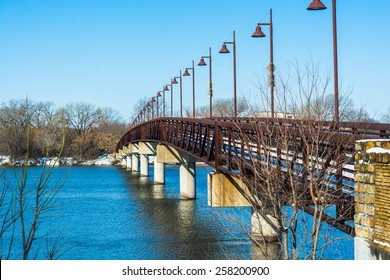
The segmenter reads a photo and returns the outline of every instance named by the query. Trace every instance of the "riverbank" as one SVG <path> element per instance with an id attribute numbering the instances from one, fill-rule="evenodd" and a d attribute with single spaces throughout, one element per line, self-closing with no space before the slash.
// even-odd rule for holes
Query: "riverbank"
<path id="1" fill-rule="evenodd" d="M 118 165 L 120 162 L 115 158 L 114 154 L 104 154 L 95 159 L 89 160 L 82 160 L 76 159 L 72 157 L 60 157 L 62 158 L 50 157 L 46 158 L 46 157 L 31 159 L 28 160 L 28 166 L 74 166 L 107 166 Z M 0 166 L 23 166 L 26 160 L 21 159 L 15 160 L 12 164 L 10 156 L 0 155 Z M 149 156 L 149 164 L 153 166 L 154 160 L 154 156 Z M 196 165 L 199 166 L 208 166 L 205 162 L 197 162 Z M 174 163 L 170 165 L 175 165 Z"/>
<path id="2" fill-rule="evenodd" d="M 107 166 L 116 165 L 118 162 L 113 154 L 102 154 L 98 158 L 89 160 L 81 160 L 71 157 L 59 157 L 61 158 L 53 157 L 49 157 L 33 158 L 28 160 L 28 166 L 43 166 L 47 165 L 56 166 Z M 0 166 L 22 166 L 26 163 L 24 159 L 19 159 L 12 162 L 10 156 L 0 155 Z"/>

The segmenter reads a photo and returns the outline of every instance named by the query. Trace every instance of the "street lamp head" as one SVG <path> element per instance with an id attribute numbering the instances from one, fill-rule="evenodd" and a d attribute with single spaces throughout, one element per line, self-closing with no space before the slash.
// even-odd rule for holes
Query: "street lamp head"
<path id="1" fill-rule="evenodd" d="M 257 38 L 261 38 L 266 36 L 262 31 L 260 26 L 258 25 L 257 24 L 255 32 L 253 33 L 251 37 Z"/>
<path id="2" fill-rule="evenodd" d="M 157 98 L 160 97 L 161 97 L 161 95 L 160 91 L 158 92 L 157 93 Z"/>
<path id="3" fill-rule="evenodd" d="M 328 8 L 319 0 L 313 0 L 311 4 L 308 6 L 307 10 L 322 10 Z"/>
<path id="4" fill-rule="evenodd" d="M 177 78 L 173 78 L 171 83 L 174 84 L 178 84 L 177 80 L 175 79 Z"/>
<path id="5" fill-rule="evenodd" d="M 206 66 L 207 64 L 205 62 L 203 57 L 200 59 L 200 63 L 199 61 L 198 66 Z"/>
<path id="6" fill-rule="evenodd" d="M 183 76 L 190 76 L 190 72 L 189 74 L 188 69 L 185 69 L 184 74 L 183 72 Z"/>
<path id="7" fill-rule="evenodd" d="M 166 84 L 163 90 L 165 91 L 169 91 L 168 87 L 167 86 Z"/>
<path id="8" fill-rule="evenodd" d="M 153 96 L 151 101 L 152 103 L 155 102 L 155 98 Z"/>
<path id="9" fill-rule="evenodd" d="M 226 44 L 224 43 L 222 46 L 221 51 L 220 49 L 219 53 L 230 53 L 230 52 L 227 48 Z"/>

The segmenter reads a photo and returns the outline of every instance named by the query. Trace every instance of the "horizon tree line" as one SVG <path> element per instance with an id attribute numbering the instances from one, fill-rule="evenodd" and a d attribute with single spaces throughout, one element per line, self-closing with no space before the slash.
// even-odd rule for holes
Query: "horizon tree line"
<path id="1" fill-rule="evenodd" d="M 94 158 L 101 154 L 108 153 L 113 153 L 117 142 L 128 128 L 128 123 L 123 120 L 118 111 L 111 108 L 100 108 L 88 103 L 80 103 L 80 102 L 68 104 L 63 107 L 58 107 L 52 102 L 36 102 L 28 99 L 24 100 L 18 100 L 12 99 L 7 102 L 3 102 L 0 106 L 0 154 L 6 155 L 10 155 L 13 162 L 19 158 L 23 158 L 26 153 L 27 142 L 28 140 L 29 158 L 50 157 L 56 156 L 63 147 L 62 157 L 73 157 L 80 160 L 85 160 Z M 62 148 L 62 129 L 64 129 L 66 139 Z M 26 135 L 27 128 L 29 131 L 29 142 Z"/>

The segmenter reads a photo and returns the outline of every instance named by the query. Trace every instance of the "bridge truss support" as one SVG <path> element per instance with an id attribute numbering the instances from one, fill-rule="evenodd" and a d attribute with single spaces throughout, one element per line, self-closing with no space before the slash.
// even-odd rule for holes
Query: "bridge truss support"
<path id="1" fill-rule="evenodd" d="M 239 178 L 218 172 L 213 172 L 208 175 L 208 205 L 212 207 L 252 207 L 253 205 L 244 197 L 249 197 L 252 199 L 249 189 Z M 266 214 L 260 209 L 261 213 L 254 211 L 251 222 L 251 235 L 253 239 L 261 241 L 272 242 L 280 242 L 280 237 L 278 231 L 276 230 L 277 220 L 271 214 Z M 261 201 L 256 204 L 261 205 Z"/>
<path id="2" fill-rule="evenodd" d="M 126 168 L 126 158 L 124 155 L 121 159 L 121 163 L 120 163 L 123 168 Z"/>
<path id="3" fill-rule="evenodd" d="M 132 168 L 132 158 L 131 154 L 126 154 L 126 168 L 127 170 L 131 170 Z"/>
<path id="4" fill-rule="evenodd" d="M 140 175 L 144 177 L 148 177 L 149 175 L 149 156 L 151 156 L 155 155 L 156 151 L 156 144 L 149 142 L 139 142 L 138 145 L 138 151 L 140 159 Z"/>
<path id="5" fill-rule="evenodd" d="M 120 149 L 116 154 L 116 158 L 119 160 L 122 167 L 134 172 L 139 172 L 139 165 L 138 144 L 128 144 L 127 146 L 123 146 L 123 149 Z"/>
<path id="6" fill-rule="evenodd" d="M 120 149 L 116 154 L 116 158 L 119 162 L 119 165 L 124 168 L 126 167 L 126 154 L 124 150 L 128 148 L 127 147 L 123 147 L 123 149 Z"/>
<path id="7" fill-rule="evenodd" d="M 162 164 L 169 163 L 180 163 L 180 199 L 196 199 L 196 160 L 190 156 L 181 152 L 174 148 L 159 144 L 156 148 L 156 158 L 155 162 Z"/>
<path id="8" fill-rule="evenodd" d="M 218 172 L 213 172 L 208 175 L 208 205 L 212 207 L 235 207 L 252 206 L 239 191 L 239 189 L 243 190 L 249 196 L 249 192 L 247 186 L 238 178 Z"/>
<path id="9" fill-rule="evenodd" d="M 267 242 L 280 243 L 281 238 L 279 234 L 272 225 L 277 225 L 278 223 L 276 218 L 269 214 L 261 213 L 255 211 L 252 215 L 251 226 L 251 232 L 252 238 L 256 240 L 261 242 L 263 241 Z"/>

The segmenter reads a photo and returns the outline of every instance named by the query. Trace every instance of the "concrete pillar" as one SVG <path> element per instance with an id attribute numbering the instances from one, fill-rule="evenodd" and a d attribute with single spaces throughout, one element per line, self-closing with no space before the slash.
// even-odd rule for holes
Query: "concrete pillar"
<path id="1" fill-rule="evenodd" d="M 281 245 L 280 243 L 268 242 L 253 242 L 252 245 L 251 254 L 252 260 L 277 260 L 281 259 L 282 255 Z"/>
<path id="2" fill-rule="evenodd" d="M 165 165 L 164 163 L 160 163 L 155 160 L 154 163 L 154 183 L 157 184 L 165 184 Z"/>
<path id="3" fill-rule="evenodd" d="M 276 218 L 269 214 L 262 213 L 262 216 L 259 212 L 255 212 L 252 214 L 251 225 L 251 232 L 252 238 L 256 240 L 261 242 L 262 241 L 269 242 L 280 243 L 281 241 L 279 233 L 275 229 L 276 225 L 278 224 Z M 264 214 L 267 218 L 266 220 L 263 216 Z"/>
<path id="4" fill-rule="evenodd" d="M 196 199 L 196 160 L 190 156 L 177 150 L 173 147 L 167 146 L 161 144 L 156 146 L 156 163 L 180 163 L 180 199 Z"/>
<path id="5" fill-rule="evenodd" d="M 134 153 L 133 155 L 132 153 L 132 171 L 135 172 L 139 172 L 139 155 Z"/>
<path id="6" fill-rule="evenodd" d="M 180 164 L 180 198 L 183 199 L 195 199 L 196 197 L 196 166 L 195 162 L 185 162 Z"/>
<path id="7" fill-rule="evenodd" d="M 148 177 L 149 175 L 149 160 L 148 155 L 144 154 L 141 154 L 139 155 L 140 159 L 140 175 L 144 177 Z"/>
<path id="8" fill-rule="evenodd" d="M 354 177 L 355 181 L 355 214 L 354 218 L 355 224 L 355 236 L 354 241 L 355 259 L 365 260 L 390 259 L 390 159 L 390 140 L 381 140 L 367 140 L 357 141 L 355 148 L 356 152 L 354 169 L 355 173 Z"/>
<path id="9" fill-rule="evenodd" d="M 239 178 L 218 172 L 213 172 L 208 175 L 208 205 L 212 207 L 235 207 L 252 206 L 239 191 L 239 189 L 245 193 L 250 196 L 249 188 Z"/>
<path id="10" fill-rule="evenodd" d="M 129 170 L 133 169 L 132 168 L 132 158 L 131 154 L 127 154 L 126 157 L 126 168 Z"/>
<path id="11" fill-rule="evenodd" d="M 121 161 L 121 165 L 124 169 L 126 166 L 126 157 L 124 156 L 122 156 Z"/>

